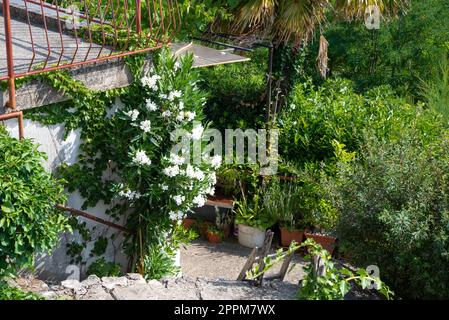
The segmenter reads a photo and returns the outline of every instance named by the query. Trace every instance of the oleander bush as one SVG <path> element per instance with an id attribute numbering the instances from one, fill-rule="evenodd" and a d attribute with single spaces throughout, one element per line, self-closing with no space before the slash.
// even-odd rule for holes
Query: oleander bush
<path id="1" fill-rule="evenodd" d="M 4 127 L 0 125 L 0 257 L 0 277 L 16 273 L 21 268 L 33 267 L 35 253 L 48 252 L 58 243 L 58 235 L 62 232 L 69 230 L 67 219 L 59 210 L 55 209 L 55 204 L 65 202 L 65 196 L 61 182 L 52 178 L 50 174 L 43 169 L 42 162 L 45 158 L 45 154 L 38 151 L 38 146 L 28 139 L 18 140 L 10 136 Z"/>

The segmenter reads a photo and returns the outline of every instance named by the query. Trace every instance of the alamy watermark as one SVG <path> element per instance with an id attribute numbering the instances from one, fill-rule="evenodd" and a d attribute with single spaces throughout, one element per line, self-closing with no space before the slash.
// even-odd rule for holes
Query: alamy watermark
<path id="1" fill-rule="evenodd" d="M 366 7 L 365 12 L 365 25 L 368 30 L 376 30 L 380 29 L 380 21 L 381 15 L 380 8 L 376 5 L 370 5 Z"/>

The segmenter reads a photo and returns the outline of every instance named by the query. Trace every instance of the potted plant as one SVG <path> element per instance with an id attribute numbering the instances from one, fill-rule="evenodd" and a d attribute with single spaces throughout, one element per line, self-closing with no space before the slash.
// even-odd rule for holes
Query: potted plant
<path id="1" fill-rule="evenodd" d="M 312 238 L 315 242 L 319 244 L 324 248 L 332 255 L 334 250 L 336 241 L 335 232 L 336 226 L 338 221 L 338 217 L 337 210 L 330 205 L 330 203 L 323 199 L 320 199 L 318 202 L 317 208 L 311 211 L 308 220 L 311 226 L 310 231 L 305 233 L 306 238 Z"/>
<path id="2" fill-rule="evenodd" d="M 304 233 L 303 222 L 303 217 L 300 202 L 300 197 L 296 185 L 291 183 L 281 184 L 277 182 L 273 182 L 264 195 L 264 204 L 267 214 L 271 216 L 279 222 L 281 234 L 281 245 L 285 247 L 290 246 L 291 242 L 302 243 Z"/>
<path id="3" fill-rule="evenodd" d="M 235 211 L 235 221 L 238 226 L 238 239 L 240 244 L 246 247 L 252 248 L 257 247 L 262 247 L 265 240 L 265 233 L 266 229 L 274 224 L 272 217 L 268 215 L 261 202 L 260 197 L 260 191 L 256 191 L 252 199 L 249 199 L 244 195 L 242 201 L 237 201 L 237 208 Z"/>
<path id="4" fill-rule="evenodd" d="M 210 243 L 219 243 L 223 241 L 224 235 L 223 231 L 221 230 L 216 226 L 212 225 L 210 225 L 207 230 L 207 238 Z"/>

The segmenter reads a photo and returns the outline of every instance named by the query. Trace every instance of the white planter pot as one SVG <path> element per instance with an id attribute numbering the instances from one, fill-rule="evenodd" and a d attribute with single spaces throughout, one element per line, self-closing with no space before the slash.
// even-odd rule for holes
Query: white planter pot
<path id="1" fill-rule="evenodd" d="M 240 244 L 246 247 L 252 248 L 259 247 L 259 248 L 263 246 L 265 238 L 265 230 L 259 229 L 244 225 L 240 224 L 238 226 L 238 239 Z"/>

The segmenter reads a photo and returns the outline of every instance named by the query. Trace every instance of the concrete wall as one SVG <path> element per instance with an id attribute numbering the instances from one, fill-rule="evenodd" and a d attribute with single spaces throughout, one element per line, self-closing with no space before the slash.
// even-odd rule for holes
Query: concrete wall
<path id="1" fill-rule="evenodd" d="M 31 120 L 25 119 L 24 124 L 25 137 L 33 139 L 35 143 L 40 145 L 39 150 L 45 152 L 49 159 L 44 163 L 45 169 L 51 172 L 59 165 L 64 162 L 68 164 L 72 164 L 76 162 L 79 151 L 79 147 L 82 142 L 80 139 L 80 130 L 72 131 L 64 141 L 64 125 L 59 125 L 45 126 Z M 43 279 L 63 280 L 71 275 L 76 277 L 79 266 L 70 266 L 70 259 L 66 254 L 66 242 L 77 239 L 78 235 L 63 234 L 59 246 L 50 254 L 43 254 L 37 257 L 36 264 L 37 274 Z M 121 234 L 113 244 L 109 243 L 105 257 L 109 261 L 114 261 L 126 266 L 126 256 L 120 251 L 123 238 Z M 93 240 L 99 236 L 109 236 L 117 231 L 113 229 L 83 218 L 77 218 L 86 221 L 93 234 Z M 105 210 L 109 208 L 104 203 L 98 203 L 96 207 L 87 209 L 86 211 L 103 219 L 110 220 L 105 214 Z M 67 205 L 73 208 L 80 209 L 84 199 L 76 192 L 69 195 Z M 4 122 L 8 130 L 14 138 L 18 136 L 18 126 L 16 118 Z M 88 243 L 88 247 L 85 251 L 85 258 L 89 263 L 85 266 L 81 267 L 80 274 L 83 277 L 88 265 L 95 259 L 89 259 L 88 255 L 94 243 Z"/>

